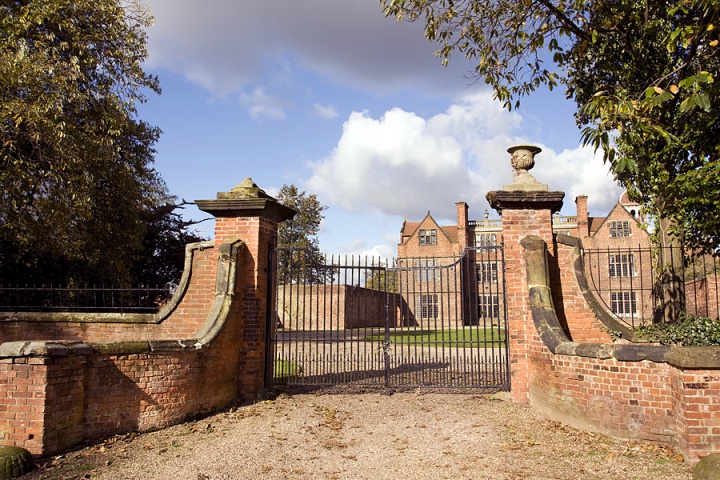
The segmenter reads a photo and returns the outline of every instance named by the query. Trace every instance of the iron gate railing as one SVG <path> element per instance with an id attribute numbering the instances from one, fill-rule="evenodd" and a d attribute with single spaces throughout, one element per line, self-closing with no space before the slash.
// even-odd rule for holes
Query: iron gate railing
<path id="1" fill-rule="evenodd" d="M 720 261 L 717 257 L 709 255 L 696 255 L 677 247 L 659 247 L 651 248 L 638 246 L 633 248 L 626 247 L 584 250 L 584 263 L 590 287 L 607 312 L 615 316 L 618 320 L 631 328 L 655 322 L 677 320 L 677 315 L 696 315 L 717 318 L 720 307 L 720 280 L 718 276 Z"/>
<path id="2" fill-rule="evenodd" d="M 77 286 L 55 285 L 0 284 L 0 311 L 19 312 L 65 312 L 70 311 L 83 312 L 152 313 L 157 312 L 172 296 L 174 288 L 168 287 L 143 286 L 130 288 L 123 288 L 116 286 L 101 286 L 91 285 Z"/>
<path id="3" fill-rule="evenodd" d="M 305 250 L 277 249 L 273 255 L 275 295 L 271 302 L 277 307 L 270 321 L 269 356 L 275 360 L 268 375 L 274 383 L 301 385 L 378 385 L 390 387 L 439 387 L 509 389 L 508 347 L 506 338 L 507 324 L 502 247 L 484 247 L 467 250 L 457 257 L 433 258 L 403 258 L 390 261 L 368 258 L 311 255 Z"/>

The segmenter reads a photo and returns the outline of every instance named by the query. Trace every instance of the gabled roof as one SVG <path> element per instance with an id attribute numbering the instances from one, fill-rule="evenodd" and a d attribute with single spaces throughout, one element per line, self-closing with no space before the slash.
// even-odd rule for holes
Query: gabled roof
<path id="1" fill-rule="evenodd" d="M 614 212 L 617 210 L 622 211 L 627 218 L 634 221 L 637 226 L 640 226 L 642 223 L 639 219 L 632 216 L 622 204 L 618 201 L 613 207 L 606 217 L 593 217 L 589 218 L 589 230 L 591 235 L 595 235 L 604 225 L 610 217 L 612 217 Z"/>
<path id="2" fill-rule="evenodd" d="M 594 235 L 600 228 L 605 221 L 606 217 L 589 217 L 588 221 L 589 225 L 589 231 L 590 235 Z"/>
<path id="3" fill-rule="evenodd" d="M 452 225 L 454 226 L 444 226 L 440 227 L 443 232 L 444 232 L 446 237 L 448 238 L 451 243 L 457 243 L 459 242 L 458 235 L 458 231 L 457 226 Z"/>
<path id="4" fill-rule="evenodd" d="M 440 226 L 431 215 L 429 211 L 421 222 L 409 222 L 405 221 L 401 230 L 401 234 L 402 242 L 404 243 L 415 235 L 415 233 L 419 230 L 420 226 L 426 222 L 426 220 L 430 219 L 434 225 L 448 240 L 451 243 L 458 243 L 457 226 Z"/>
<path id="5" fill-rule="evenodd" d="M 406 236 L 410 236 L 418 229 L 421 222 L 404 222 L 403 226 L 401 229 L 401 235 Z"/>

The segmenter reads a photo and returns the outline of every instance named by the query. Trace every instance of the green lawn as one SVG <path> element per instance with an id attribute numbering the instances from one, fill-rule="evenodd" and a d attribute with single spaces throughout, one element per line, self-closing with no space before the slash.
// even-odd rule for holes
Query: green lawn
<path id="1" fill-rule="evenodd" d="M 470 327 L 469 328 L 441 330 L 439 329 L 416 329 L 391 331 L 389 335 L 389 339 L 392 343 L 434 345 L 434 346 L 443 345 L 459 346 L 466 347 L 481 346 L 486 342 L 497 342 L 504 341 L 505 337 L 503 332 L 498 329 L 489 329 Z M 367 341 L 379 342 L 385 340 L 385 334 L 378 334 L 376 335 L 370 335 L 363 338 Z"/>
<path id="2" fill-rule="evenodd" d="M 280 383 L 286 383 L 289 378 L 298 375 L 299 371 L 299 367 L 297 363 L 290 361 L 280 360 L 276 359 L 274 362 L 274 372 L 273 377 L 275 382 Z"/>

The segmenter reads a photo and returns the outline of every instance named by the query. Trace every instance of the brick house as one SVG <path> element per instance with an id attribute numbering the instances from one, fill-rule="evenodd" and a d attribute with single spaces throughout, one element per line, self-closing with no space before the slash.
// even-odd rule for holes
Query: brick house
<path id="1" fill-rule="evenodd" d="M 628 199 L 627 193 L 623 193 L 616 204 L 605 217 L 589 217 L 587 211 L 587 196 L 579 196 L 576 200 L 578 225 L 573 235 L 580 238 L 587 253 L 585 260 L 587 276 L 601 300 L 611 313 L 632 323 L 653 317 L 652 287 L 654 279 L 651 256 L 651 241 L 648 231 L 648 223 L 640 213 L 640 205 Z"/>
<path id="2" fill-rule="evenodd" d="M 440 225 L 429 212 L 420 222 L 403 221 L 398 248 L 398 265 L 429 269 L 425 273 L 416 275 L 409 292 L 415 292 L 407 298 L 408 305 L 414 306 L 418 320 L 430 320 L 438 317 L 442 301 L 433 292 L 433 285 L 439 282 L 438 270 L 460 256 L 468 249 L 475 271 L 472 275 L 477 281 L 477 299 L 464 301 L 463 324 L 474 324 L 478 318 L 498 318 L 503 306 L 500 286 L 503 282 L 502 253 L 494 247 L 502 244 L 502 220 L 490 218 L 486 210 L 483 220 L 469 220 L 468 205 L 464 202 L 457 202 L 457 223 L 453 225 Z M 609 311 L 620 317 L 649 318 L 652 303 L 650 299 L 652 273 L 649 258 L 651 244 L 646 221 L 640 213 L 640 205 L 631 201 L 625 192 L 605 217 L 589 217 L 586 195 L 576 197 L 576 216 L 553 215 L 553 233 L 573 236 L 582 239 L 585 250 L 593 252 L 586 260 L 586 266 L 596 283 L 595 287 Z M 468 272 L 458 273 L 464 278 L 469 278 Z M 450 307 L 447 313 L 456 313 Z M 477 310 L 476 318 L 471 312 Z"/>
<path id="3" fill-rule="evenodd" d="M 469 205 L 459 201 L 456 205 L 457 221 L 455 225 L 440 225 L 429 212 L 421 222 L 403 222 L 398 250 L 398 262 L 401 290 L 419 325 L 424 326 L 440 325 L 452 328 L 488 322 L 497 325 L 504 308 L 499 292 L 503 281 L 502 254 L 497 247 L 501 232 L 501 221 L 486 218 L 482 221 L 469 221 L 468 216 Z M 454 299 L 462 292 L 461 302 Z"/>

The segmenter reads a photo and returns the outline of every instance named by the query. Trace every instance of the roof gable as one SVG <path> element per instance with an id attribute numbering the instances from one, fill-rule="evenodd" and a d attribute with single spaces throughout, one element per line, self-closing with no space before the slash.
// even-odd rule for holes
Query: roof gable
<path id="1" fill-rule="evenodd" d="M 622 204 L 618 201 L 613 207 L 606 217 L 597 217 L 591 219 L 590 232 L 593 236 L 600 232 L 608 221 L 623 220 L 632 220 L 635 224 L 635 226 L 639 227 L 643 224 L 638 219 L 632 216 Z"/>
<path id="2" fill-rule="evenodd" d="M 428 212 L 423 220 L 419 222 L 405 222 L 401 231 L 401 236 L 405 244 L 409 243 L 411 239 L 417 237 L 420 230 L 431 229 L 435 229 L 450 243 L 457 243 L 457 226 L 447 226 L 443 227 L 438 224 L 428 210 Z"/>

